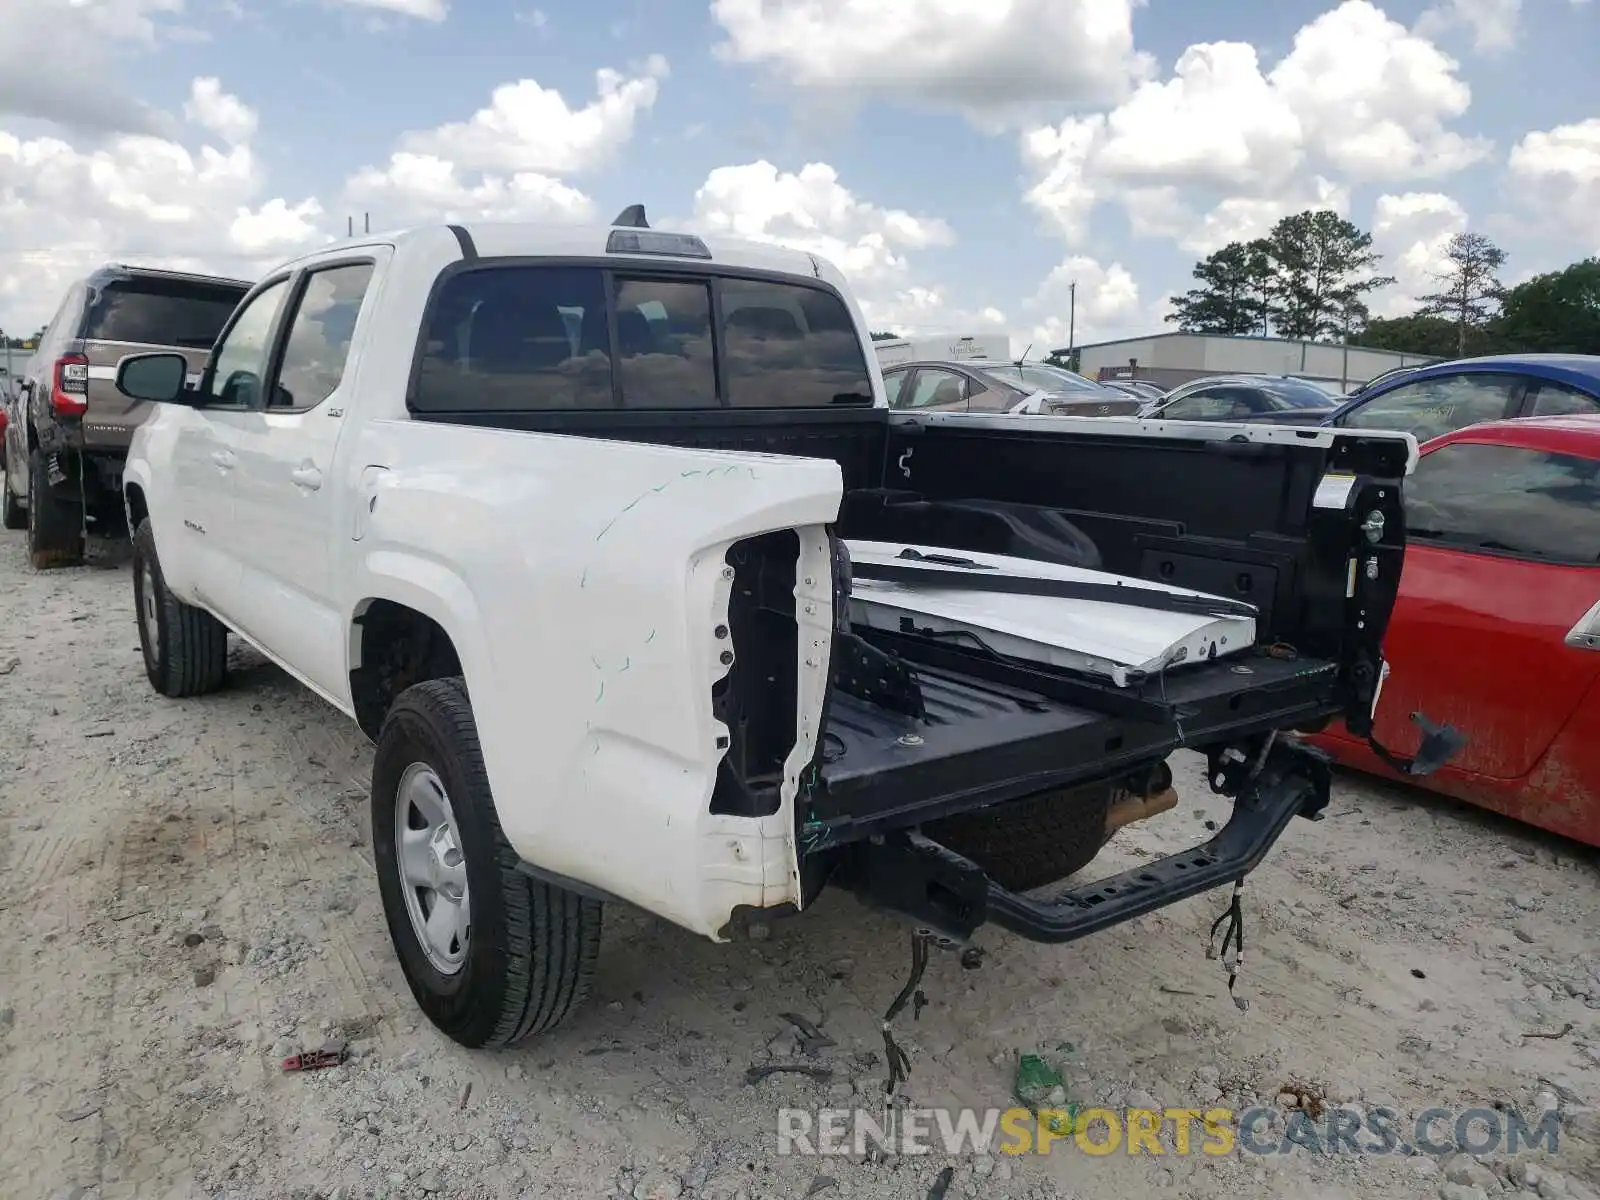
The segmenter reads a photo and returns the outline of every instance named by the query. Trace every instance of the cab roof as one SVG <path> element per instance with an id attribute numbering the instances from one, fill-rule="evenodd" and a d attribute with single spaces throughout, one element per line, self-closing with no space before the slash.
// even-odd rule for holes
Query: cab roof
<path id="1" fill-rule="evenodd" d="M 685 234 L 689 231 L 620 225 L 477 221 L 453 223 L 433 223 L 387 232 L 369 234 L 332 243 L 295 260 L 324 256 L 333 250 L 353 250 L 365 245 L 389 245 L 399 253 L 412 246 L 451 243 L 470 246 L 479 258 L 574 258 L 627 260 L 668 267 L 675 262 L 696 263 L 819 279 L 843 290 L 847 285 L 838 267 L 823 256 L 774 244 L 715 234 L 695 234 L 710 252 L 711 258 L 607 250 L 613 233 Z"/>

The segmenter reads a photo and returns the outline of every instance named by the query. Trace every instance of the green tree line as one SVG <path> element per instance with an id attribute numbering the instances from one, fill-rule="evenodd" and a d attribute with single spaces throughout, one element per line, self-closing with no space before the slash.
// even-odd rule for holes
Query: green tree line
<path id="1" fill-rule="evenodd" d="M 1485 236 L 1470 232 L 1454 235 L 1446 248 L 1446 268 L 1435 277 L 1435 291 L 1414 298 L 1416 311 L 1400 318 L 1373 318 L 1367 304 L 1371 293 L 1395 282 L 1384 273 L 1370 234 L 1330 211 L 1308 211 L 1283 218 L 1263 239 L 1231 243 L 1196 263 L 1192 273 L 1198 285 L 1174 300 L 1167 320 L 1185 332 L 1270 336 L 1335 342 L 1444 357 L 1507 352 L 1563 352 L 1600 354 L 1600 258 L 1589 258 L 1506 289 L 1498 278 L 1509 256 Z"/>

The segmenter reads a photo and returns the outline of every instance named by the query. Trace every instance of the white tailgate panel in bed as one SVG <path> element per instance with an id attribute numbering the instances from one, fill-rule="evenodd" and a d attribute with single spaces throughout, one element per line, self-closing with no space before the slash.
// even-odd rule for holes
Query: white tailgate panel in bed
<path id="1" fill-rule="evenodd" d="M 1175 612 L 1112 602 L 1023 595 L 855 578 L 852 584 L 851 619 L 867 626 L 896 632 L 904 615 L 915 618 L 919 626 L 951 633 L 969 631 L 998 654 L 1103 676 L 1124 687 L 1130 671 L 1150 672 L 1245 651 L 1255 644 L 1256 619 L 1227 612 L 1220 600 L 1218 613 Z M 1011 557 L 896 543 L 847 541 L 851 562 L 948 573 L 954 569 L 980 575 L 1084 582 L 1208 599 L 1205 593 L 1081 568 Z M 959 557 L 977 566 L 960 568 L 900 556 L 907 548 L 920 554 Z"/>

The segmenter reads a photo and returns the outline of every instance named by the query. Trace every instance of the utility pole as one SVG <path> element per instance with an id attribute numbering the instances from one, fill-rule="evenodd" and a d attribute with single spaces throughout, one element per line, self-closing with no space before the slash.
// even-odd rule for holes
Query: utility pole
<path id="1" fill-rule="evenodd" d="M 1076 283 L 1074 279 L 1069 285 L 1069 364 L 1075 361 L 1075 305 Z"/>
<path id="2" fill-rule="evenodd" d="M 1341 376 L 1341 390 L 1348 393 L 1349 361 L 1350 314 L 1348 308 L 1344 314 L 1343 333 L 1343 356 Z"/>

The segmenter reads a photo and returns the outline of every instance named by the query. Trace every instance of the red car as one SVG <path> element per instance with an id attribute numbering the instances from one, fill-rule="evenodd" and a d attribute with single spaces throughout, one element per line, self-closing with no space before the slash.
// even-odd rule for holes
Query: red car
<path id="1" fill-rule="evenodd" d="M 1419 785 L 1591 845 L 1600 845 L 1600 463 L 1600 416 L 1579 415 L 1489 422 L 1460 429 L 1425 443 L 1415 473 L 1405 484 L 1407 544 L 1399 595 L 1385 641 L 1385 655 L 1393 669 L 1377 703 L 1374 734 L 1380 744 L 1406 755 L 1415 751 L 1422 732 L 1409 718 L 1417 710 L 1458 729 L 1468 740 L 1457 756 Z M 1306 739 L 1345 765 L 1392 778 L 1400 777 L 1338 724 Z"/>

